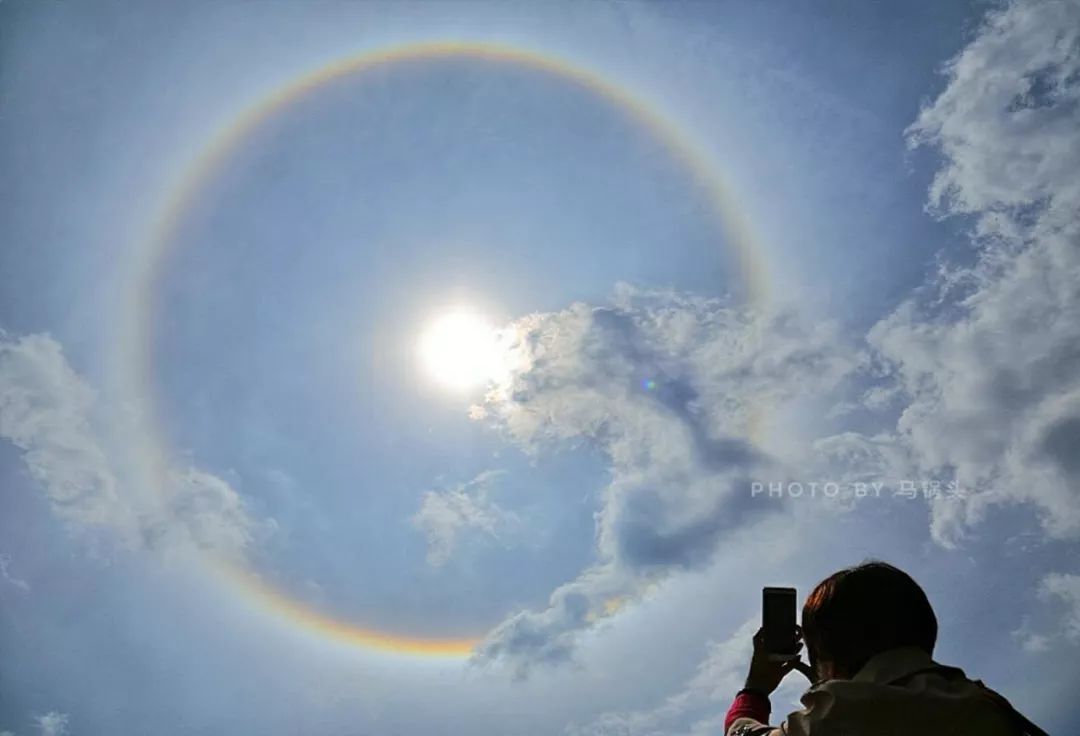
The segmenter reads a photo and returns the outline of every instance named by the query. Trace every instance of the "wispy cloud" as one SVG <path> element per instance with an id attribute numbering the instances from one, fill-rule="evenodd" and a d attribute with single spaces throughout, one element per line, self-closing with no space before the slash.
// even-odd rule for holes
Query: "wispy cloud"
<path id="1" fill-rule="evenodd" d="M 1080 575 L 1059 573 L 1051 573 L 1043 578 L 1039 587 L 1039 595 L 1045 599 L 1056 599 L 1059 603 L 1063 604 L 1060 630 L 1068 638 L 1075 642 L 1080 642 Z"/>
<path id="2" fill-rule="evenodd" d="M 0 435 L 21 449 L 26 467 L 47 495 L 55 513 L 66 521 L 85 527 L 109 527 L 131 536 L 139 524 L 134 511 L 122 498 L 106 454 L 90 426 L 96 394 L 69 366 L 59 343 L 47 335 L 30 335 L 16 339 L 0 333 Z"/>
<path id="3" fill-rule="evenodd" d="M 1012 634 L 1023 650 L 1029 653 L 1044 653 L 1071 644 L 1080 644 L 1080 575 L 1054 572 L 1042 577 L 1037 586 L 1038 598 L 1044 603 L 1036 624 L 1031 614 L 1025 616 L 1021 624 Z"/>
<path id="4" fill-rule="evenodd" d="M 70 733 L 68 728 L 69 722 L 69 715 L 55 711 L 51 711 L 43 715 L 37 716 L 35 720 L 41 736 L 64 736 Z"/>
<path id="5" fill-rule="evenodd" d="M 463 533 L 473 530 L 494 538 L 513 529 L 520 522 L 513 513 L 504 510 L 489 498 L 490 486 L 503 474 L 497 471 L 486 471 L 470 481 L 450 489 L 426 491 L 423 495 L 420 508 L 411 519 L 412 524 L 424 533 L 428 544 L 427 559 L 430 565 L 438 566 L 444 564 L 454 552 Z"/>
<path id="6" fill-rule="evenodd" d="M 15 576 L 10 570 L 11 556 L 5 553 L 0 553 L 0 577 L 7 583 L 25 592 L 30 590 L 29 584 L 24 580 Z"/>
<path id="7" fill-rule="evenodd" d="M 728 640 L 708 643 L 706 655 L 698 665 L 696 673 L 680 690 L 652 708 L 603 714 L 589 725 L 570 727 L 567 732 L 573 736 L 642 736 L 646 734 L 677 733 L 685 729 L 693 720 L 715 717 L 718 710 L 724 710 L 745 677 L 751 651 L 751 639 L 759 624 L 755 618 L 740 626 Z"/>
<path id="8" fill-rule="evenodd" d="M 25 465 L 47 497 L 55 514 L 75 529 L 100 531 L 125 545 L 158 547 L 191 546 L 237 557 L 267 525 L 251 519 L 239 494 L 226 481 L 196 468 L 165 468 L 156 492 L 130 473 L 132 448 L 112 448 L 112 435 L 102 430 L 104 411 L 94 390 L 69 366 L 59 342 L 43 333 L 16 338 L 0 333 L 0 436 L 21 449 Z"/>

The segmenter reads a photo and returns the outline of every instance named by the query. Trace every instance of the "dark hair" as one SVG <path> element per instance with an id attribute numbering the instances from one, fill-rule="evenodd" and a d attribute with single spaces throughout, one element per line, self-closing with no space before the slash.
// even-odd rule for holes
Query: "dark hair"
<path id="1" fill-rule="evenodd" d="M 932 656 L 937 636 L 937 620 L 925 593 L 911 577 L 897 568 L 880 561 L 868 562 L 836 572 L 817 585 L 805 602 L 802 615 L 802 626 L 811 665 L 821 661 L 830 661 L 836 665 L 839 676 L 852 677 L 873 656 L 883 651 L 906 646 L 916 646 Z"/>

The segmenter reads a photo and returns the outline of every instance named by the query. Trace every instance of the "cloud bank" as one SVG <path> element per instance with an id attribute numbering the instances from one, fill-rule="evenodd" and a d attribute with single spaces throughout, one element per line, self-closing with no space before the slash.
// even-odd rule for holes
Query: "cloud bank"
<path id="1" fill-rule="evenodd" d="M 840 480 L 953 479 L 963 493 L 931 499 L 930 535 L 945 547 L 960 544 L 991 506 L 1024 504 L 1035 510 L 1045 531 L 1054 538 L 1077 538 L 1080 525 L 1080 213 L 1080 2 L 1019 2 L 990 14 L 972 42 L 944 68 L 948 83 L 906 132 L 908 144 L 937 150 L 942 159 L 928 196 L 931 214 L 970 218 L 972 251 L 952 261 L 944 260 L 934 278 L 875 325 L 861 341 L 867 354 L 849 350 L 834 328 L 786 313 L 758 314 L 694 296 L 622 288 L 611 306 L 574 305 L 560 312 L 531 315 L 515 322 L 519 368 L 508 383 L 493 391 L 474 412 L 531 453 L 558 443 L 589 444 L 609 457 L 611 476 L 596 520 L 597 564 L 554 592 L 546 609 L 518 613 L 499 626 L 478 650 L 477 660 L 507 659 L 519 666 L 570 659 L 577 636 L 611 610 L 610 601 L 628 599 L 672 572 L 704 566 L 723 531 L 748 519 L 738 491 L 750 477 L 809 462 Z M 759 411 L 804 396 L 833 397 L 832 419 L 849 413 L 839 389 L 853 373 L 867 386 L 859 406 L 879 423 L 880 432 L 851 429 L 823 437 L 784 456 L 765 456 L 755 439 Z"/>
<path id="2" fill-rule="evenodd" d="M 539 452 L 552 445 L 585 444 L 602 452 L 609 460 L 610 476 L 596 520 L 597 562 L 579 577 L 555 590 L 546 609 L 520 612 L 495 629 L 477 651 L 477 661 L 508 660 L 523 674 L 531 663 L 569 660 L 578 633 L 675 571 L 700 568 L 709 562 L 721 534 L 753 516 L 748 499 L 751 480 L 775 463 L 755 446 L 753 435 L 768 406 L 830 389 L 855 368 L 849 352 L 838 348 L 838 335 L 829 323 L 804 321 L 792 313 L 755 313 L 726 305 L 720 300 L 622 286 L 610 306 L 575 304 L 559 312 L 529 315 L 514 323 L 516 371 L 504 385 L 497 386 L 473 412 L 528 452 Z"/>
<path id="3" fill-rule="evenodd" d="M 948 85 L 908 130 L 909 144 L 936 148 L 943 160 L 930 191 L 930 211 L 942 217 L 961 215 L 973 218 L 974 263 L 944 265 L 936 281 L 876 325 L 868 335 L 905 402 L 894 437 L 922 474 L 953 474 L 971 495 L 934 504 L 933 536 L 944 545 L 955 545 L 991 505 L 1025 503 L 1036 509 L 1044 529 L 1055 538 L 1075 538 L 1080 532 L 1080 320 L 1080 132 L 1080 3 L 1074 2 L 1019 2 L 989 16 L 979 34 L 946 68 Z"/>

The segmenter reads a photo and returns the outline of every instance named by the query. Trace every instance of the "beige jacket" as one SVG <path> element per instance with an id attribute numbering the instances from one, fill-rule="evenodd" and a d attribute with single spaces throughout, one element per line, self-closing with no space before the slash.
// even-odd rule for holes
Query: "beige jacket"
<path id="1" fill-rule="evenodd" d="M 993 695 L 979 684 L 968 679 L 960 669 L 939 665 L 919 648 L 900 648 L 875 655 L 851 680 L 830 680 L 811 687 L 801 698 L 804 708 L 789 715 L 779 727 L 772 727 L 750 718 L 736 719 L 727 731 L 728 736 L 1015 736 L 1022 732 L 1010 717 L 1008 710 L 993 700 Z"/>

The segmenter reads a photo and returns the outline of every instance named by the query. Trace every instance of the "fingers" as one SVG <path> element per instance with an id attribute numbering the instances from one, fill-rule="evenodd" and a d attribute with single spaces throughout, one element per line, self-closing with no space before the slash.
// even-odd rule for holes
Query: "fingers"
<path id="1" fill-rule="evenodd" d="M 811 667 L 800 659 L 796 658 L 783 662 L 778 665 L 778 671 L 785 675 L 793 670 L 799 671 L 813 681 L 813 671 Z"/>

